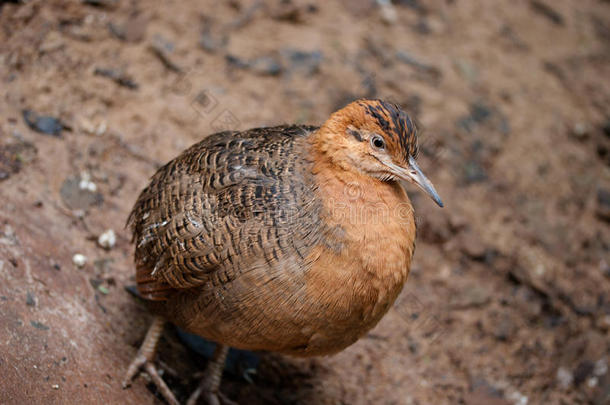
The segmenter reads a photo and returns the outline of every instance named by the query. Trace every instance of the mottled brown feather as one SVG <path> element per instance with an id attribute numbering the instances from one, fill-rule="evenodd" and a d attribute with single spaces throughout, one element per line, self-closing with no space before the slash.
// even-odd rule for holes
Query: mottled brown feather
<path id="1" fill-rule="evenodd" d="M 318 128 L 307 126 L 278 126 L 280 127 L 253 129 L 244 133 L 224 132 L 212 135 L 188 149 L 175 159 L 160 168 L 140 195 L 128 219 L 136 246 L 136 279 L 140 293 L 147 299 L 164 300 L 177 290 L 191 288 L 207 283 L 218 285 L 232 279 L 253 260 L 264 257 L 269 266 L 283 256 L 298 253 L 319 236 L 319 220 L 313 217 L 317 213 L 310 161 L 289 159 L 295 148 L 305 148 L 304 136 Z M 300 227 L 297 236 L 292 233 L 296 222 L 309 224 Z M 303 215 L 308 215 L 311 219 L 304 222 Z M 295 236 L 302 241 L 295 244 Z"/>

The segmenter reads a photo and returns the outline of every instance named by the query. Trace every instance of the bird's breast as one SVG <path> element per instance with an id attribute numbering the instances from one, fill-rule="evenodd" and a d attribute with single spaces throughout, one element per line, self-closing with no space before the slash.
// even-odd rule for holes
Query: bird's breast
<path id="1" fill-rule="evenodd" d="M 307 294 L 310 300 L 320 312 L 319 330 L 314 333 L 309 350 L 329 344 L 327 352 L 338 351 L 351 344 L 376 324 L 391 306 L 400 292 L 407 278 L 414 249 L 415 226 L 412 206 L 399 183 L 384 183 L 371 179 L 360 179 L 355 176 L 349 180 L 333 178 L 321 179 L 318 190 L 325 195 L 322 219 L 327 230 L 326 243 L 314 248 L 312 266 L 307 273 Z"/>

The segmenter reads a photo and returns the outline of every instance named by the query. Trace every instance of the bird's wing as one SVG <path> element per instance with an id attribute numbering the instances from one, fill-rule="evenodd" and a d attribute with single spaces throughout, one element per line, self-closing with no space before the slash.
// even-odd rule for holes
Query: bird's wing
<path id="1" fill-rule="evenodd" d="M 166 300 L 174 291 L 202 285 L 218 286 L 235 278 L 255 261 L 272 267 L 288 252 L 304 260 L 312 239 L 316 237 L 315 228 L 317 207 L 306 163 L 290 158 L 297 138 L 316 128 L 310 127 L 278 127 L 253 130 L 242 133 L 228 132 L 216 134 L 193 146 L 158 171 L 140 195 L 129 217 L 135 243 L 136 279 L 142 297 L 153 300 Z"/>

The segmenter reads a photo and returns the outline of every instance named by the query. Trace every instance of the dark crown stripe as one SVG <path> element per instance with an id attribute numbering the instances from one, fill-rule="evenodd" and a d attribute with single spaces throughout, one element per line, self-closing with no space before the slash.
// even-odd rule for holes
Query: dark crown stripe
<path id="1" fill-rule="evenodd" d="M 410 117 L 400 109 L 397 105 L 380 100 L 375 100 L 375 104 L 363 103 L 359 104 L 365 109 L 366 113 L 374 119 L 379 126 L 392 141 L 397 137 L 401 148 L 412 155 L 416 153 L 416 140 L 415 135 L 416 129 Z"/>

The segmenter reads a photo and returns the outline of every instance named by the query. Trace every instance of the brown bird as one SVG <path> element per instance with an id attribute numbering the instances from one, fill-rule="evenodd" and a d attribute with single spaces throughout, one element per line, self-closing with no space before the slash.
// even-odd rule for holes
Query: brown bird
<path id="1" fill-rule="evenodd" d="M 417 136 L 414 122 L 396 105 L 379 100 L 358 100 L 331 115 L 322 126 L 283 126 L 216 133 L 197 143 L 157 171 L 136 202 L 128 220 L 135 243 L 136 279 L 139 291 L 157 316 L 128 371 L 123 386 L 127 386 L 142 367 L 148 373 L 169 403 L 178 402 L 158 374 L 153 363 L 157 342 L 167 321 L 218 344 L 201 384 L 187 402 L 193 405 L 202 394 L 210 404 L 219 404 L 219 385 L 228 347 L 276 352 L 298 356 L 330 355 L 346 348 L 377 324 L 398 296 L 408 276 L 415 245 L 415 224 L 412 206 L 398 180 L 405 180 L 419 186 L 442 207 L 438 194 L 416 164 Z"/>

